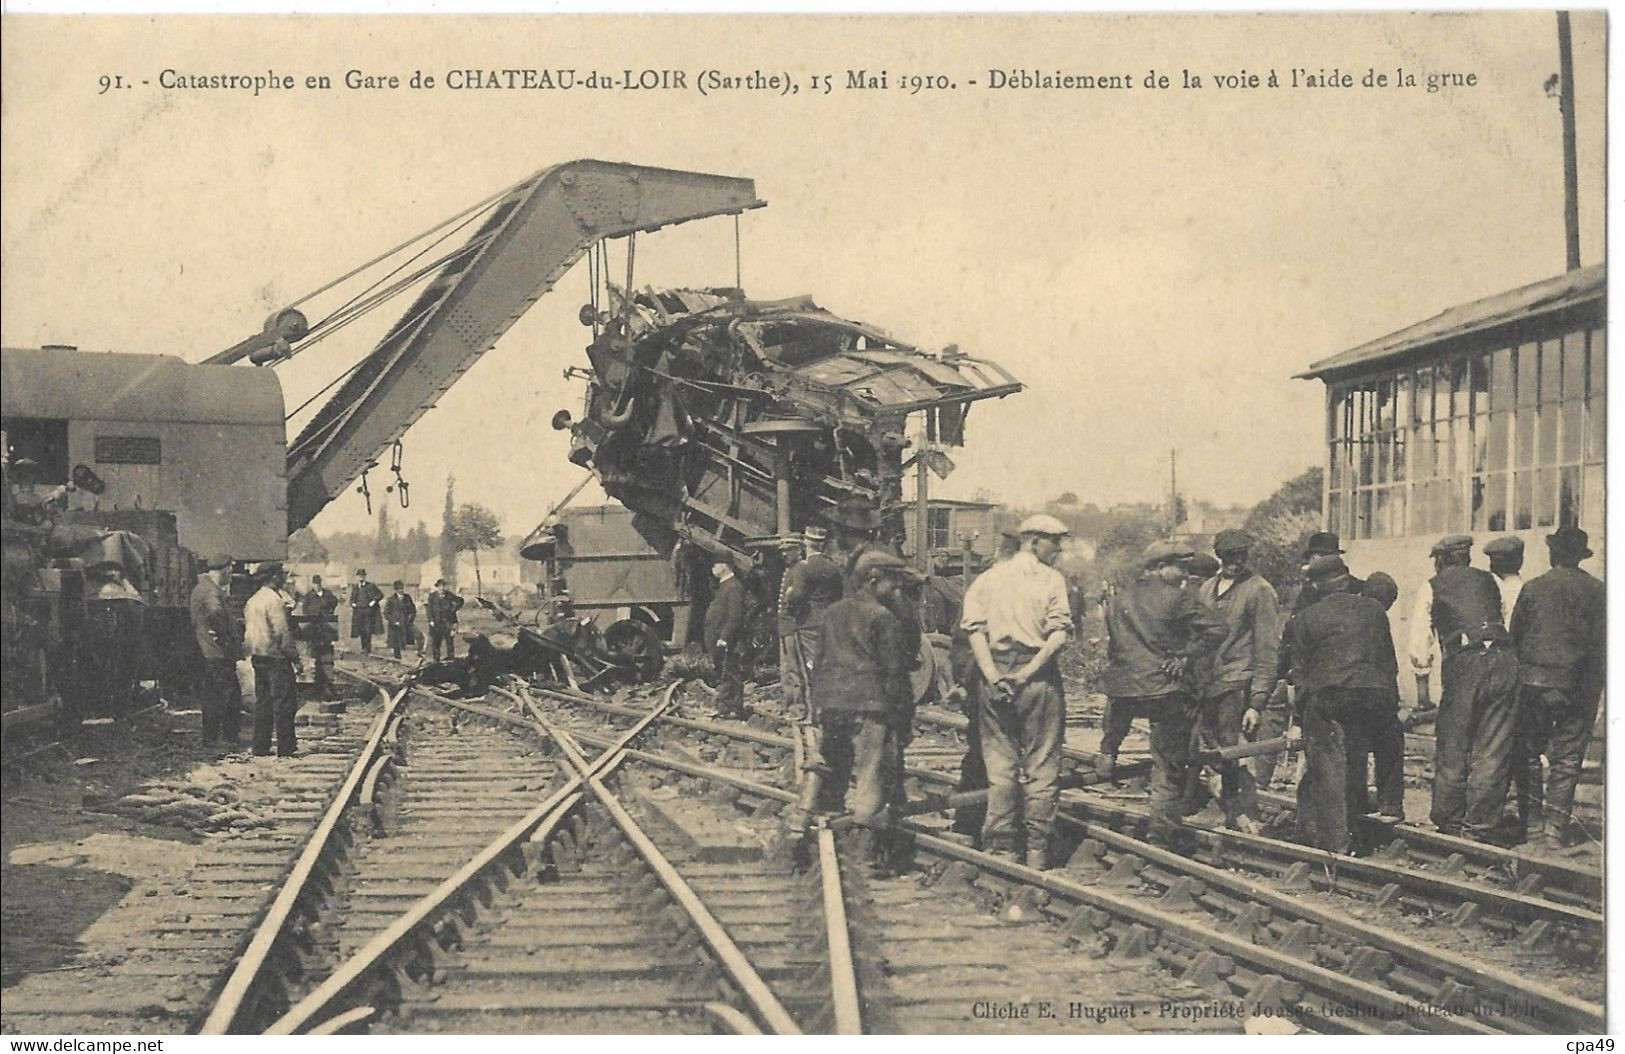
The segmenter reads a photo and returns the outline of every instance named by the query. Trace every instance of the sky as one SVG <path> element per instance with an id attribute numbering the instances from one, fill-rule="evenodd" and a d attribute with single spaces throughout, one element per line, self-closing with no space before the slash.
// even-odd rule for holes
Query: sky
<path id="1" fill-rule="evenodd" d="M 928 350 L 950 343 L 1008 368 L 1028 390 L 974 407 L 957 469 L 937 493 L 1032 504 L 1068 491 L 1097 504 L 1160 499 L 1177 449 L 1181 492 L 1194 499 L 1250 505 L 1322 457 L 1323 386 L 1291 378 L 1312 362 L 1470 300 L 1553 275 L 1563 268 L 1561 123 L 1544 84 L 1559 66 L 1552 13 L 1465 14 L 844 17 L 166 18 L 5 17 L 0 90 L 0 338 L 7 347 L 55 343 L 200 360 L 258 330 L 268 313 L 535 170 L 580 156 L 750 177 L 769 206 L 741 220 L 743 285 L 756 298 L 811 294 L 822 306 Z M 404 463 L 415 501 L 394 522 L 437 524 L 444 488 L 495 509 L 509 534 L 528 531 L 580 478 L 551 414 L 580 407 L 581 381 L 562 378 L 591 336 L 575 320 L 588 284 L 580 264 L 406 434 Z M 681 69 L 789 74 L 802 92 L 330 90 L 247 93 L 161 90 L 159 72 L 289 74 L 434 74 L 465 68 Z M 1602 261 L 1605 21 L 1593 11 L 1574 15 L 1583 262 Z M 735 268 L 732 221 L 711 219 L 639 238 L 637 284 L 732 284 Z M 290 411 L 356 361 L 398 315 L 384 310 L 278 369 Z M 1131 90 L 1023 91 L 987 88 L 992 70 L 1133 75 Z M 1292 69 L 1352 73 L 1356 87 L 1219 89 L 1213 76 L 1244 71 L 1290 80 Z M 360 496 L 339 497 L 314 524 L 322 532 L 369 527 Z M 887 90 L 844 91 L 847 70 L 888 71 Z M 1360 88 L 1365 72 L 1418 74 L 1418 88 Z M 898 83 L 908 74 L 941 75 L 956 86 L 910 93 Z M 1475 84 L 1426 90 L 1427 73 L 1474 74 Z M 1171 77 L 1167 91 L 1142 86 L 1151 70 Z M 819 73 L 835 79 L 829 95 L 810 89 Z M 102 76 L 133 85 L 99 93 Z M 1206 82 L 1183 90 L 1184 69 Z"/>

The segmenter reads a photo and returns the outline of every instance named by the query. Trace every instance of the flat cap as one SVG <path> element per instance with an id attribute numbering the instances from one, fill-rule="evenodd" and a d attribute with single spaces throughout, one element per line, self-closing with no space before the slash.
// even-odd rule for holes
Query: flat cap
<path id="1" fill-rule="evenodd" d="M 1335 532 L 1314 532 L 1308 538 L 1305 549 L 1306 555 L 1339 555 L 1345 552 L 1341 547 L 1339 535 Z"/>
<path id="2" fill-rule="evenodd" d="M 1483 552 L 1488 556 L 1522 556 L 1525 548 L 1524 543 L 1521 538 L 1513 535 L 1501 535 L 1486 543 L 1483 547 Z"/>
<path id="3" fill-rule="evenodd" d="M 1464 550 L 1470 550 L 1474 544 L 1471 535 L 1459 534 L 1445 536 L 1437 541 L 1430 550 L 1430 555 L 1437 555 Z"/>
<path id="4" fill-rule="evenodd" d="M 221 554 L 207 560 L 204 566 L 210 570 L 217 570 L 232 567 L 234 563 L 233 557 L 226 554 Z"/>
<path id="5" fill-rule="evenodd" d="M 1323 554 L 1314 557 L 1309 562 L 1306 574 L 1309 581 L 1314 582 L 1319 582 L 1349 575 L 1347 566 L 1340 556 L 1333 554 Z"/>
<path id="6" fill-rule="evenodd" d="M 1256 539 L 1246 531 L 1238 529 L 1226 529 L 1220 531 L 1215 537 L 1212 550 L 1217 553 L 1244 551 L 1249 550 L 1255 545 Z"/>
<path id="7" fill-rule="evenodd" d="M 1386 609 L 1391 608 L 1400 595 L 1397 583 L 1389 574 L 1379 571 L 1373 573 L 1366 578 L 1361 594 L 1377 601 Z"/>
<path id="8" fill-rule="evenodd" d="M 1190 559 L 1186 569 L 1189 574 L 1206 579 L 1218 574 L 1221 569 L 1221 563 L 1215 556 L 1204 553 L 1195 553 Z"/>
<path id="9" fill-rule="evenodd" d="M 1146 547 L 1142 555 L 1142 566 L 1149 571 L 1167 564 L 1190 560 L 1195 554 L 1189 546 L 1166 540 L 1159 540 L 1153 542 Z"/>
<path id="10" fill-rule="evenodd" d="M 1025 519 L 1019 527 L 1019 533 L 1023 535 L 1035 534 L 1058 537 L 1070 534 L 1068 527 L 1056 517 L 1046 514 L 1036 514 Z"/>
<path id="11" fill-rule="evenodd" d="M 257 576 L 264 579 L 268 579 L 276 575 L 284 572 L 284 567 L 281 562 L 273 561 L 258 564 L 256 571 Z"/>
<path id="12" fill-rule="evenodd" d="M 820 526 L 813 525 L 805 528 L 804 533 L 804 540 L 809 543 L 816 542 L 822 542 L 828 539 L 828 533 L 826 529 Z"/>

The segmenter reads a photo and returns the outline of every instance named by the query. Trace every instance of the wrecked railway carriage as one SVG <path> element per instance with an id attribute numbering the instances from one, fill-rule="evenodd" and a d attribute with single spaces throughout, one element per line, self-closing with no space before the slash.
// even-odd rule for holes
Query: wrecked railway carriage
<path id="1" fill-rule="evenodd" d="M 553 423 L 572 432 L 571 460 L 596 472 L 606 492 L 634 512 L 634 527 L 655 551 L 670 558 L 681 589 L 702 605 L 710 583 L 705 568 L 717 555 L 761 566 L 753 584 L 766 607 L 776 587 L 785 543 L 811 525 L 826 526 L 845 549 L 863 540 L 901 538 L 902 473 L 919 456 L 940 472 L 950 463 L 935 447 L 962 445 L 970 403 L 1018 392 L 1021 384 L 996 364 L 958 354 L 952 346 L 936 356 L 897 341 L 873 327 L 833 315 L 806 298 L 752 302 L 735 290 L 644 290 L 627 299 L 612 289 L 613 313 L 582 312 L 596 334 L 586 351 L 592 367 L 581 419 L 561 410 Z M 532 559 L 549 559 L 561 527 L 551 520 L 538 527 L 521 552 Z M 630 609 L 647 602 L 632 589 L 621 601 Z M 923 437 L 925 448 L 905 460 L 905 453 Z M 919 415 L 911 437 L 910 415 Z"/>

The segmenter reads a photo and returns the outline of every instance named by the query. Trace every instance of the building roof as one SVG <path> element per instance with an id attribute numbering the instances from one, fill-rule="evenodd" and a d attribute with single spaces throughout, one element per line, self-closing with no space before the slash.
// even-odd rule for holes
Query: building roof
<path id="1" fill-rule="evenodd" d="M 1596 264 L 1483 299 L 1452 307 L 1436 316 L 1312 364 L 1308 370 L 1295 376 L 1300 379 L 1311 379 L 1404 356 L 1438 344 L 1501 326 L 1566 309 L 1606 297 L 1606 264 Z"/>

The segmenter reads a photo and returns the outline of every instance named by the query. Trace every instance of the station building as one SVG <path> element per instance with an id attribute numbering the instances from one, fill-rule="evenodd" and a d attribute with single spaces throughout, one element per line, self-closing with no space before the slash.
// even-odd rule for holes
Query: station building
<path id="1" fill-rule="evenodd" d="M 1545 537 L 1560 524 L 1574 524 L 1588 530 L 1595 555 L 1581 565 L 1600 578 L 1604 573 L 1606 306 L 1606 266 L 1596 265 L 1450 309 L 1439 315 L 1313 364 L 1300 377 L 1325 384 L 1325 483 L 1323 514 L 1326 528 L 1340 533 L 1351 570 L 1360 577 L 1381 569 L 1396 578 L 1402 594 L 1391 614 L 1396 640 L 1403 656 L 1415 589 L 1433 575 L 1429 549 L 1443 534 L 1472 534 L 1475 566 L 1488 567 L 1481 546 L 1499 535 L 1514 534 L 1525 541 L 1524 578 L 1533 578 L 1549 568 Z M 1401 686 L 1408 697 L 1415 687 L 1402 675 Z"/>

